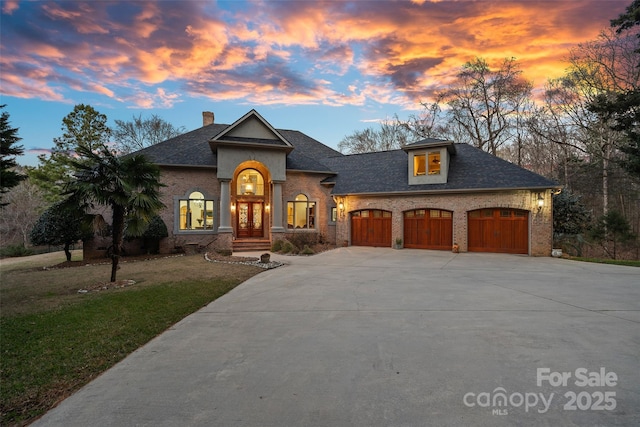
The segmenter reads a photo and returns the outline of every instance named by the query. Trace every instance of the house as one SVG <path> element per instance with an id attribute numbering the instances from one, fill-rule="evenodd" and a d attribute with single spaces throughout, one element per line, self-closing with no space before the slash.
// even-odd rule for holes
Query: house
<path id="1" fill-rule="evenodd" d="M 179 248 L 195 247 L 211 249 L 268 249 L 273 241 L 284 238 L 291 233 L 314 233 L 324 240 L 339 245 L 391 247 L 399 239 L 406 248 L 449 250 L 457 243 L 460 251 L 496 252 L 550 256 L 552 244 L 552 192 L 558 187 L 556 183 L 466 144 L 436 139 L 426 139 L 392 151 L 345 155 L 298 131 L 275 129 L 254 109 L 230 125 L 214 123 L 214 113 L 203 112 L 203 127 L 138 151 L 161 167 L 165 209 L 161 214 L 170 235 L 161 242 L 161 251 L 170 253 Z"/>

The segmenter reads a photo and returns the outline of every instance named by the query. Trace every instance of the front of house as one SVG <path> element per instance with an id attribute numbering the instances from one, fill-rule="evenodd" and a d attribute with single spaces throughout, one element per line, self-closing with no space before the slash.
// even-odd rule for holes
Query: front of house
<path id="1" fill-rule="evenodd" d="M 325 241 L 340 245 L 392 247 L 400 239 L 404 247 L 443 250 L 450 250 L 455 243 L 461 251 L 495 252 L 550 256 L 552 243 L 552 193 L 557 187 L 556 183 L 468 145 L 430 138 L 392 151 L 352 155 L 344 155 L 298 131 L 275 129 L 253 109 L 231 125 L 214 123 L 213 113 L 203 112 L 203 127 L 139 151 L 161 168 L 165 209 L 161 214 L 170 234 L 161 243 L 161 251 L 167 253 L 190 247 L 201 249 L 268 249 L 275 240 L 285 238 L 291 233 L 313 233 Z"/>

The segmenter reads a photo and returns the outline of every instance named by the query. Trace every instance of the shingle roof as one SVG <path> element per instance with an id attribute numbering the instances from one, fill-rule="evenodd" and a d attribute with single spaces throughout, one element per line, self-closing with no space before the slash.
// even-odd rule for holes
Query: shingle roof
<path id="1" fill-rule="evenodd" d="M 527 188 L 550 188 L 558 185 L 554 182 L 467 144 L 455 144 L 457 154 L 450 156 L 448 183 L 438 184 L 408 185 L 408 154 L 402 150 L 397 150 L 328 158 L 322 161 L 338 174 L 330 180 L 336 183 L 332 194 L 356 194 L 449 191 Z"/>
<path id="2" fill-rule="evenodd" d="M 167 166 L 202 166 L 217 167 L 217 155 L 210 149 L 209 140 L 227 128 L 228 124 L 212 124 L 178 136 L 138 151 L 137 154 L 145 155 L 149 160 L 157 164 Z M 287 169 L 291 170 L 314 171 L 330 171 L 330 169 L 319 160 L 328 156 L 339 156 L 343 154 L 298 131 L 288 130 L 277 130 L 295 149 L 287 157 Z M 268 140 L 267 143 L 281 142 Z M 234 137 L 226 137 L 228 141 Z M 261 143 L 254 140 L 255 143 Z"/>
<path id="3" fill-rule="evenodd" d="M 288 154 L 286 165 L 287 170 L 318 171 L 332 171 L 324 162 L 323 159 L 332 156 L 343 156 L 341 153 L 298 131 L 290 130 L 279 130 L 280 134 L 290 142 L 295 148 L 292 152 Z"/>
<path id="4" fill-rule="evenodd" d="M 205 126 L 140 150 L 135 154 L 140 154 L 146 156 L 150 161 L 160 165 L 191 166 L 208 166 L 213 167 L 217 166 L 217 157 L 210 147 L 208 141 L 227 127 L 229 125 L 219 124 L 214 124 Z"/>
<path id="5" fill-rule="evenodd" d="M 326 183 L 335 183 L 332 194 L 362 194 L 473 190 L 512 189 L 519 188 L 528 189 L 557 187 L 557 183 L 492 155 L 467 144 L 459 143 L 454 144 L 456 154 L 451 155 L 449 165 L 448 182 L 443 184 L 408 185 L 408 154 L 401 149 L 391 151 L 349 155 L 345 155 L 298 131 L 292 130 L 277 130 L 294 148 L 287 156 L 286 165 L 287 170 L 331 173 L 336 175 L 325 179 Z M 209 145 L 209 140 L 226 129 L 230 125 L 222 124 L 211 124 L 138 151 L 156 164 L 170 166 L 217 167 L 217 157 Z M 425 144 L 425 140 L 418 142 Z M 432 142 L 439 143 L 439 139 Z"/>

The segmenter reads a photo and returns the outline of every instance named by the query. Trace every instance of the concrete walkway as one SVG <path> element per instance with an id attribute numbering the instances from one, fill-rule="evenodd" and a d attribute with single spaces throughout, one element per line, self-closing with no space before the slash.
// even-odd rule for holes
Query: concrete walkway
<path id="1" fill-rule="evenodd" d="M 636 268 L 521 256 L 349 247 L 309 257 L 276 257 L 288 265 L 257 275 L 207 307 L 183 320 L 76 393 L 34 424 L 38 426 L 353 426 L 640 425 L 640 269 Z"/>

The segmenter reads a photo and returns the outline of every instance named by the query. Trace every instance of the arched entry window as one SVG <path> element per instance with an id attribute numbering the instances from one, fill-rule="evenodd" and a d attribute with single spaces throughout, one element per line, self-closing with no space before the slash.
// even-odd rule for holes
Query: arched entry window
<path id="1" fill-rule="evenodd" d="M 236 190 L 238 196 L 246 195 L 247 196 L 264 196 L 264 180 L 260 172 L 254 169 L 246 169 L 239 173 L 237 180 L 237 186 Z"/>
<path id="2" fill-rule="evenodd" d="M 300 228 L 311 229 L 315 228 L 315 202 L 310 202 L 307 196 L 303 194 L 298 194 L 293 201 L 289 201 L 287 204 L 287 218 L 288 228 L 292 228 L 296 229 Z"/>
<path id="3" fill-rule="evenodd" d="M 213 230 L 214 224 L 214 219 L 213 215 L 214 209 L 214 201 L 205 199 L 204 194 L 198 191 L 190 192 L 188 199 L 183 199 L 179 200 L 179 210 L 180 214 L 179 225 L 179 230 Z"/>

